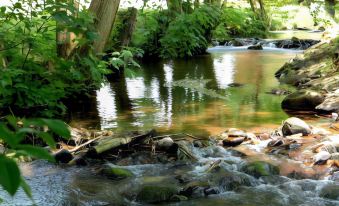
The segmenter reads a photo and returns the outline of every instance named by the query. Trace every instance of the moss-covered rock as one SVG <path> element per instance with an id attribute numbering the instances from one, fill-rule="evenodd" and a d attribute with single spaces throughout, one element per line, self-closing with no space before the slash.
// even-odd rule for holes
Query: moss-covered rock
<path id="1" fill-rule="evenodd" d="M 142 187 L 140 191 L 137 196 L 137 200 L 138 202 L 147 203 L 158 203 L 163 202 L 170 201 L 173 196 L 177 194 L 178 191 L 176 187 L 172 186 L 162 186 L 152 185 L 148 185 L 143 187 Z"/>
<path id="2" fill-rule="evenodd" d="M 314 110 L 316 106 L 317 106 L 323 102 L 325 98 L 324 95 L 316 91 L 310 90 L 301 90 L 293 93 L 285 97 L 285 98 L 282 102 L 282 108 L 286 109 L 297 110 Z"/>
<path id="3" fill-rule="evenodd" d="M 262 176 L 279 175 L 280 171 L 278 167 L 266 162 L 262 161 L 257 161 L 249 163 L 242 168 L 242 170 L 246 173 L 255 177 L 258 178 Z"/>
<path id="4" fill-rule="evenodd" d="M 127 169 L 115 167 L 109 165 L 105 165 L 103 169 L 102 167 L 101 173 L 106 176 L 113 179 L 124 179 L 129 177 L 133 177 L 135 175 L 132 172 Z"/>

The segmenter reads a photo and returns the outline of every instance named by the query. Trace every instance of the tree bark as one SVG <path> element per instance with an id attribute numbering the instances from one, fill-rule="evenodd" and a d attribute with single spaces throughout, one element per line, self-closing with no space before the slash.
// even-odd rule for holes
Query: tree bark
<path id="1" fill-rule="evenodd" d="M 325 0 L 325 9 L 328 14 L 333 18 L 335 18 L 335 6 L 337 2 L 335 1 L 337 0 Z"/>
<path id="2" fill-rule="evenodd" d="M 170 12 L 173 13 L 180 13 L 178 14 L 182 13 L 183 9 L 182 11 L 182 0 L 166 0 L 167 4 L 167 6 Z"/>
<path id="3" fill-rule="evenodd" d="M 99 36 L 99 39 L 96 40 L 93 45 L 94 51 L 97 53 L 101 53 L 104 51 L 106 43 L 108 42 L 113 26 L 119 6 L 120 2 L 120 0 L 92 0 L 89 9 L 90 13 L 91 11 L 95 16 L 95 26 Z"/>
<path id="4" fill-rule="evenodd" d="M 136 8 L 132 7 L 130 8 L 128 8 L 128 18 L 125 20 L 124 25 L 125 26 L 122 31 L 120 38 L 121 46 L 123 47 L 128 46 L 131 40 L 133 33 L 134 32 L 137 19 L 137 15 L 138 11 Z"/>
<path id="5" fill-rule="evenodd" d="M 71 53 L 76 46 L 76 45 L 73 41 L 76 37 L 75 33 L 69 32 L 65 29 L 62 29 L 66 26 L 58 21 L 56 26 L 57 30 L 56 34 L 57 48 L 57 54 L 59 57 L 68 58 Z M 57 2 L 63 2 L 72 3 L 74 4 L 74 8 L 79 9 L 79 2 L 76 0 L 57 0 Z"/>

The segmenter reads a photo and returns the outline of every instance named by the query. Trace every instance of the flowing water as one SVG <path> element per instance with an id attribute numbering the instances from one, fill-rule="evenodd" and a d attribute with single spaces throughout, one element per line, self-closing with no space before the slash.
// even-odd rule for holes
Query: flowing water
<path id="1" fill-rule="evenodd" d="M 106 82 L 101 89 L 96 92 L 96 97 L 84 104 L 80 103 L 72 110 L 72 120 L 71 125 L 79 127 L 121 130 L 145 130 L 153 128 L 165 132 L 185 132 L 201 136 L 219 133 L 229 127 L 246 128 L 275 128 L 288 116 L 281 108 L 280 103 L 284 97 L 267 94 L 270 89 L 280 87 L 273 75 L 285 62 L 299 54 L 300 51 L 279 49 L 266 47 L 263 51 L 249 51 L 245 48 L 215 47 L 208 50 L 210 54 L 188 59 L 144 63 L 141 69 L 131 76 L 116 82 Z M 339 205 L 339 201 L 325 197 L 322 191 L 329 188 L 334 195 L 338 193 L 339 183 L 328 180 L 296 179 L 280 176 L 272 176 L 258 179 L 242 172 L 241 168 L 250 159 L 264 159 L 263 154 L 259 153 L 248 158 L 240 158 L 230 151 L 219 146 L 211 146 L 202 149 L 192 148 L 198 160 L 197 164 L 160 164 L 121 166 L 132 171 L 135 177 L 117 181 L 96 175 L 96 166 L 82 167 L 59 166 L 40 161 L 22 164 L 21 168 L 28 183 L 32 188 L 35 202 L 40 205 L 139 205 L 135 200 L 135 196 L 142 185 L 149 184 L 181 186 L 175 177 L 179 175 L 185 176 L 191 180 L 207 182 L 210 186 L 218 189 L 222 193 L 204 197 L 203 193 L 196 192 L 195 198 L 180 203 L 168 203 L 164 205 L 203 205 L 210 206 L 226 205 L 249 206 L 273 206 L 277 205 L 290 206 L 296 205 L 307 206 Z M 272 155 L 265 158 L 269 161 L 285 165 L 281 169 L 285 176 L 289 170 L 309 170 L 299 163 Z M 0 190 L 0 196 L 4 201 L 1 205 L 33 205 L 21 190 L 13 199 Z M 245 179 L 246 184 L 234 190 L 229 189 L 229 182 L 223 180 L 225 173 Z M 221 159 L 220 170 L 211 172 L 207 172 L 209 164 Z"/>

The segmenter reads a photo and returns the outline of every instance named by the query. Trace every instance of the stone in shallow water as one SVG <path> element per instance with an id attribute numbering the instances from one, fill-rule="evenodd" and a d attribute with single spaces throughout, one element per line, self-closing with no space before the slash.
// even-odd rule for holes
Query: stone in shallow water
<path id="1" fill-rule="evenodd" d="M 322 197 L 335 200 L 339 200 L 339 184 L 337 183 L 335 184 L 330 184 L 323 187 L 320 192 L 319 196 Z"/>
<path id="2" fill-rule="evenodd" d="M 153 185 L 149 185 L 141 188 L 141 189 L 137 196 L 137 200 L 138 202 L 147 203 L 158 203 L 163 202 L 170 201 L 173 196 L 177 194 L 177 188 L 173 186 L 161 186 Z"/>
<path id="3" fill-rule="evenodd" d="M 257 178 L 264 176 L 277 175 L 279 175 L 280 171 L 278 167 L 266 162 L 262 161 L 257 161 L 249 163 L 242 168 L 242 169 L 244 172 Z"/>
<path id="4" fill-rule="evenodd" d="M 282 132 L 284 136 L 294 135 L 300 133 L 301 133 L 306 136 L 307 135 L 311 134 L 311 129 L 309 125 L 302 120 L 298 118 L 294 117 L 291 117 L 284 121 L 282 127 Z"/>
<path id="5" fill-rule="evenodd" d="M 134 176 L 134 174 L 130 171 L 127 169 L 114 167 L 107 165 L 105 165 L 103 169 L 101 171 L 102 174 L 110 178 L 117 179 L 123 179 Z"/>

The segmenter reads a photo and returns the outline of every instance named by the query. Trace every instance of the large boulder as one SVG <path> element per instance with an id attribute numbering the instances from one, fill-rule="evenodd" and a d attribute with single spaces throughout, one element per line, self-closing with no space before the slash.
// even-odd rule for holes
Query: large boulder
<path id="1" fill-rule="evenodd" d="M 308 110 L 313 110 L 320 104 L 324 101 L 324 95 L 318 92 L 310 90 L 302 90 L 295 92 L 285 97 L 285 98 L 282 102 L 282 108 L 286 109 L 295 110 L 307 111 Z"/>
<path id="2" fill-rule="evenodd" d="M 140 191 L 137 196 L 137 200 L 138 202 L 147 203 L 158 203 L 163 202 L 170 201 L 173 196 L 176 195 L 178 191 L 176 187 L 172 186 L 162 186 L 152 185 L 148 185 L 143 187 L 142 187 Z"/>
<path id="3" fill-rule="evenodd" d="M 305 136 L 311 134 L 311 129 L 309 125 L 307 123 L 300 119 L 295 117 L 292 117 L 287 119 L 283 122 L 282 129 L 282 134 L 285 136 L 287 136 L 301 133 Z"/>
<path id="4" fill-rule="evenodd" d="M 334 94 L 328 95 L 322 103 L 315 108 L 318 110 L 326 111 L 328 112 L 335 111 L 339 111 L 339 88 Z"/>
<path id="5" fill-rule="evenodd" d="M 242 171 L 257 178 L 264 176 L 277 175 L 279 175 L 280 171 L 278 167 L 266 162 L 262 161 L 256 161 L 246 164 L 242 169 Z"/>

